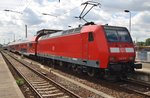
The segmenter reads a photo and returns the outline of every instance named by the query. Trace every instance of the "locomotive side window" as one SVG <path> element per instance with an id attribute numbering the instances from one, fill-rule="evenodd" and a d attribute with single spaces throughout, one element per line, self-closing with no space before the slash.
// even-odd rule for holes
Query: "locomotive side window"
<path id="1" fill-rule="evenodd" d="M 83 27 L 78 27 L 80 28 L 75 28 L 74 32 L 80 32 L 82 28 Z"/>
<path id="2" fill-rule="evenodd" d="M 88 41 L 90 42 L 94 41 L 94 39 L 93 32 L 89 32 L 88 35 Z"/>
<path id="3" fill-rule="evenodd" d="M 68 30 L 67 34 L 73 33 L 74 29 L 69 29 L 71 30 Z"/>
<path id="4" fill-rule="evenodd" d="M 68 31 L 63 31 L 63 35 L 65 35 L 67 32 Z"/>

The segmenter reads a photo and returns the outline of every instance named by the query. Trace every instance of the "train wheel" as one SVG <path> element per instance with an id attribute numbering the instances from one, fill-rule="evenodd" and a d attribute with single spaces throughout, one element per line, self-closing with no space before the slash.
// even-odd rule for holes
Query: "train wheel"
<path id="1" fill-rule="evenodd" d="M 51 65 L 51 61 L 49 59 L 47 63 L 48 63 L 48 67 L 49 66 Z"/>
<path id="2" fill-rule="evenodd" d="M 72 66 L 72 69 L 75 73 L 77 71 L 77 67 L 74 63 Z"/>
<path id="3" fill-rule="evenodd" d="M 55 62 L 52 58 L 51 62 L 50 67 L 54 69 L 55 67 Z"/>
<path id="4" fill-rule="evenodd" d="M 67 64 L 65 64 L 69 70 L 72 69 L 72 65 L 70 64 L 65 63 Z"/>
<path id="5" fill-rule="evenodd" d="M 82 73 L 82 68 L 79 66 L 77 66 L 77 72 L 78 74 Z"/>
<path id="6" fill-rule="evenodd" d="M 60 61 L 59 64 L 59 66 L 63 67 L 61 66 L 63 66 L 63 62 Z"/>
<path id="7" fill-rule="evenodd" d="M 109 72 L 107 72 L 106 74 L 105 72 L 104 79 L 108 81 L 115 82 L 117 79 L 117 75 L 113 75 Z"/>
<path id="8" fill-rule="evenodd" d="M 125 74 L 121 75 L 120 78 L 121 80 L 126 79 L 127 79 L 127 75 Z"/>
<path id="9" fill-rule="evenodd" d="M 93 77 L 95 74 L 95 69 L 93 68 L 89 68 L 87 72 L 88 76 Z"/>

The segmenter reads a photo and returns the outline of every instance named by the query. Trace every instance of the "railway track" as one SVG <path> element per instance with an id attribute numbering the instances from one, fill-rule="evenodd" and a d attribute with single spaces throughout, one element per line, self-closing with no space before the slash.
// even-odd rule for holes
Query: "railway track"
<path id="1" fill-rule="evenodd" d="M 139 81 L 132 79 L 124 79 L 123 82 L 125 82 L 121 85 L 119 86 L 123 88 L 123 89 L 127 89 L 126 90 L 134 92 L 142 95 L 146 97 L 146 98 L 150 98 L 150 84 L 148 83 L 144 83 L 146 82 Z"/>
<path id="2" fill-rule="evenodd" d="M 5 58 L 14 68 L 24 79 L 27 82 L 34 92 L 36 94 L 37 98 L 79 98 L 81 97 L 76 94 L 70 91 L 54 81 L 45 76 L 43 73 L 38 72 L 35 70 L 31 68 L 20 62 L 16 59 L 7 54 L 3 53 L 3 55 Z"/>
<path id="3" fill-rule="evenodd" d="M 150 98 L 150 84 L 149 84 L 142 82 L 133 80 L 129 79 L 131 80 L 123 80 L 122 82 L 114 83 L 109 83 L 107 82 L 108 85 L 112 85 L 112 87 L 115 87 L 121 90 L 136 94 L 136 93 L 140 95 L 144 96 L 144 98 Z"/>

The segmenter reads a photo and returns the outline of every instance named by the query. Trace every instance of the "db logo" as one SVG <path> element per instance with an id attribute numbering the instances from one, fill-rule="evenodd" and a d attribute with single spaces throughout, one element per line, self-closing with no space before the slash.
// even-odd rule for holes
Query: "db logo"
<path id="1" fill-rule="evenodd" d="M 125 52 L 125 48 L 120 48 L 120 52 Z"/>

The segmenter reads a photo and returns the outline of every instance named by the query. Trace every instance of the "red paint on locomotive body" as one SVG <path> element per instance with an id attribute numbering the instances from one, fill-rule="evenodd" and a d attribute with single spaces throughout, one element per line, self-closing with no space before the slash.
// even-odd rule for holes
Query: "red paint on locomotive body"
<path id="1" fill-rule="evenodd" d="M 82 28 L 81 35 L 83 31 L 84 32 L 87 36 L 90 31 L 91 32 L 93 32 L 94 40 L 93 42 L 88 42 L 88 40 L 87 40 L 87 42 L 82 44 L 83 46 L 87 43 L 88 44 L 88 48 L 87 53 L 88 51 L 88 58 L 86 59 L 93 60 L 98 60 L 100 63 L 99 68 L 107 68 L 108 66 L 109 51 L 108 49 L 107 40 L 105 36 L 105 34 L 103 30 L 103 27 L 99 25 L 89 25 L 91 26 L 86 26 Z M 88 35 L 87 37 L 86 39 L 89 39 L 88 38 Z M 83 52 L 85 51 L 84 49 Z M 83 58 L 85 58 L 84 56 Z"/>
<path id="2" fill-rule="evenodd" d="M 55 55 L 67 57 L 82 58 L 82 44 L 81 35 L 79 34 L 73 34 L 71 35 L 61 36 L 47 39 L 39 40 L 38 42 L 37 49 L 37 53 L 41 54 L 39 53 L 46 54 Z"/>
<path id="3" fill-rule="evenodd" d="M 46 54 L 58 56 L 74 58 L 85 60 L 90 60 L 99 61 L 99 68 L 108 68 L 109 63 L 118 62 L 130 62 L 128 61 L 134 62 L 135 55 L 133 43 L 131 42 L 109 42 L 107 39 L 105 31 L 103 26 L 99 25 L 90 25 L 86 26 L 83 26 L 80 32 L 66 35 L 60 36 L 44 39 L 40 39 L 38 42 L 37 49 L 37 53 L 40 54 Z M 92 32 L 94 40 L 92 41 L 88 41 L 89 33 L 90 32 Z M 109 60 L 113 57 L 116 60 Z M 134 58 L 129 58 L 132 57 Z M 127 52 L 128 51 L 130 52 Z"/>

